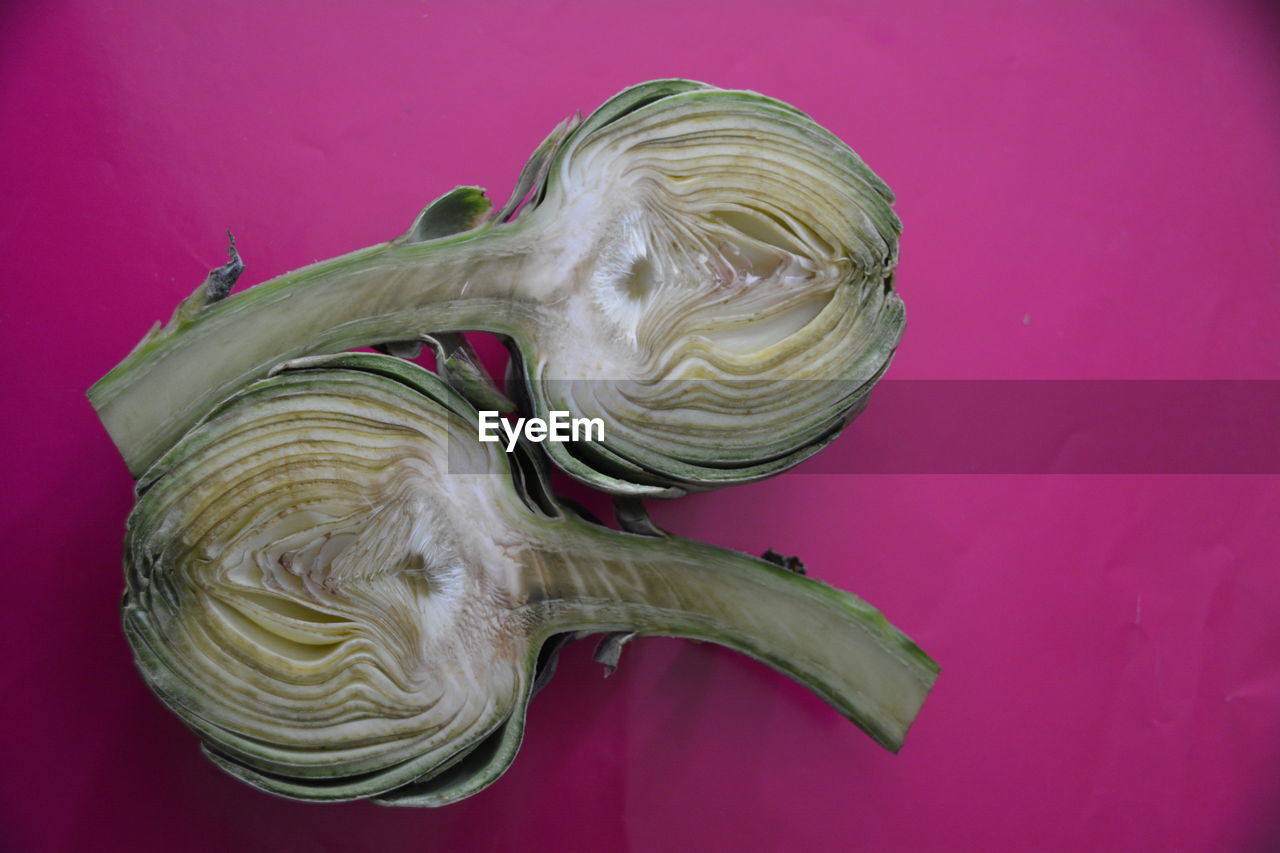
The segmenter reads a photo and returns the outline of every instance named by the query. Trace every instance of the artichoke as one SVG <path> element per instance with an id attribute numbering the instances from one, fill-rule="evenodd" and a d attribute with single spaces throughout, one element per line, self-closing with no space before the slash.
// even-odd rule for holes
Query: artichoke
<path id="1" fill-rule="evenodd" d="M 424 339 L 449 342 L 458 331 L 480 330 L 502 335 L 514 354 L 508 392 L 533 416 L 560 410 L 605 422 L 604 441 L 547 444 L 556 465 L 596 488 L 623 495 L 669 496 L 767 477 L 820 450 L 859 410 L 893 354 L 905 323 L 902 304 L 892 287 L 900 227 L 887 186 L 842 142 L 794 108 L 761 95 L 665 79 L 627 89 L 582 121 L 570 120 L 558 126 L 527 162 L 510 202 L 495 212 L 481 190 L 464 186 L 435 201 L 398 239 L 301 269 L 224 299 L 237 267 L 212 277 L 89 392 L 92 403 L 137 477 L 218 403 L 283 360 L 381 344 L 400 354 Z"/>
<path id="2" fill-rule="evenodd" d="M 860 599 L 760 559 L 664 534 L 644 535 L 608 529 L 578 516 L 550 494 L 540 462 L 522 446 L 512 453 L 476 440 L 477 413 L 468 401 L 436 376 L 409 362 L 383 355 L 342 354 L 301 359 L 242 389 L 215 409 L 142 476 L 127 532 L 124 625 L 148 685 L 202 738 L 208 756 L 228 771 L 260 788 L 297 799 L 332 800 L 372 797 L 391 804 L 442 805 L 470 795 L 494 780 L 511 763 L 520 742 L 527 703 L 548 672 L 561 638 L 583 632 L 611 632 L 601 656 L 614 661 L 621 642 L 633 636 L 662 635 L 709 640 L 750 655 L 802 683 L 895 752 L 936 676 L 936 665 Z"/>

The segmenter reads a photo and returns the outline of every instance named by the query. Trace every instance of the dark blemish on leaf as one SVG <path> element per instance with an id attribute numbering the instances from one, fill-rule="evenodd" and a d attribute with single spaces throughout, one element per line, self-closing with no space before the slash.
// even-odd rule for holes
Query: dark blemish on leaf
<path id="1" fill-rule="evenodd" d="M 228 255 L 229 261 L 224 265 L 209 272 L 205 285 L 205 305 L 212 304 L 226 297 L 230 292 L 244 269 L 244 265 L 236 247 L 234 235 L 228 229 L 227 234 L 229 240 Z"/>

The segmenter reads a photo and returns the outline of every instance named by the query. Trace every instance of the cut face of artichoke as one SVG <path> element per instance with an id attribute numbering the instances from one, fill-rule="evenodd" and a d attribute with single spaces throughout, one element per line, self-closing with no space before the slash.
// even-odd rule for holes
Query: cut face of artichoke
<path id="1" fill-rule="evenodd" d="M 554 651 L 556 638 L 578 631 L 678 636 L 714 641 L 753 656 L 806 685 L 890 749 L 896 750 L 936 676 L 936 665 L 876 611 L 853 596 L 752 557 L 674 537 L 633 535 L 602 528 L 564 510 L 547 491 L 531 456 L 476 442 L 476 412 L 455 392 L 422 368 L 387 356 L 349 354 L 305 360 L 250 386 L 215 409 L 138 482 L 139 499 L 128 525 L 124 622 L 137 662 L 149 684 L 202 738 L 209 756 L 230 772 L 266 790 L 295 798 L 327 800 L 373 797 L 399 804 L 440 805 L 466 797 L 497 778 L 514 757 L 539 668 Z"/>
<path id="2" fill-rule="evenodd" d="M 472 329 L 502 334 L 514 349 L 513 394 L 538 418 L 555 409 L 605 421 L 605 441 L 545 445 L 555 461 L 576 478 L 613 493 L 667 496 L 766 477 L 819 450 L 860 408 L 897 347 L 904 323 L 903 304 L 891 288 L 900 228 L 888 189 L 847 146 L 797 110 L 764 96 L 673 79 L 626 89 L 581 123 L 564 123 L 533 153 L 510 203 L 492 215 L 480 190 L 456 189 L 426 209 L 402 238 L 302 269 L 212 304 L 206 287 L 90 391 L 91 400 L 137 476 L 213 406 L 284 359 Z"/>

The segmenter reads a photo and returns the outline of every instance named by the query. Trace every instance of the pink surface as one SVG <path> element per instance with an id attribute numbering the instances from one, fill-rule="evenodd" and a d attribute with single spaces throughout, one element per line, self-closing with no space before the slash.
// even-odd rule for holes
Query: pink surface
<path id="1" fill-rule="evenodd" d="M 262 795 L 220 774 L 136 676 L 118 622 L 121 540 L 131 481 L 82 394 L 221 259 L 230 226 L 249 264 L 244 284 L 403 232 L 422 204 L 458 183 L 479 183 L 503 198 L 527 153 L 558 120 L 642 79 L 676 75 L 765 92 L 796 104 L 852 144 L 895 189 L 906 228 L 900 277 L 911 325 L 890 375 L 900 379 L 1280 379 L 1280 25 L 1265 6 L 1234 3 L 561 3 L 145 4 L 8 3 L 0 13 L 0 175 L 5 478 L 0 845 L 3 850 L 1053 850 L 1272 850 L 1280 848 L 1280 489 L 1276 476 L 879 476 L 800 473 L 657 507 L 658 520 L 679 532 L 758 553 L 768 546 L 803 555 L 814 574 L 871 600 L 942 663 L 943 675 L 900 756 L 889 755 L 803 690 L 759 665 L 715 648 L 654 639 L 629 646 L 618 674 L 605 682 L 583 648 L 570 648 L 555 682 L 533 705 L 525 748 L 508 776 L 466 803 L 433 812 L 304 805 Z"/>

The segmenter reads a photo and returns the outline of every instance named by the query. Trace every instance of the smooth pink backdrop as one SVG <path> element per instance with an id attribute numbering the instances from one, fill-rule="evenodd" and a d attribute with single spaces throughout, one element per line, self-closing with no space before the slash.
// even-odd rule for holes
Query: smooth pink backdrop
<path id="1" fill-rule="evenodd" d="M 679 532 L 757 553 L 767 547 L 802 554 L 814 574 L 871 600 L 941 662 L 944 672 L 900 756 L 889 755 L 805 691 L 759 665 L 710 646 L 651 639 L 628 647 L 619 673 L 604 681 L 584 648 L 570 648 L 554 683 L 533 705 L 524 752 L 504 779 L 470 801 L 435 812 L 297 804 L 258 793 L 220 774 L 136 676 L 117 621 L 122 533 L 131 481 L 82 394 L 223 257 L 225 228 L 234 230 L 248 265 L 244 284 L 401 233 L 424 203 L 458 183 L 479 183 L 503 198 L 529 151 L 558 120 L 644 78 L 681 75 L 792 101 L 850 143 L 895 188 L 906 227 L 899 280 L 911 324 L 890 376 L 939 379 L 1280 379 L 1280 24 L 1265 4 L 1218 2 L 652 2 L 72 3 L 9 2 L 0 11 L 0 334 L 4 439 L 0 848 L 7 850 L 489 850 L 1260 851 L 1280 849 L 1280 484 L 1275 476 L 862 476 L 800 473 L 656 507 L 658 520 Z"/>

